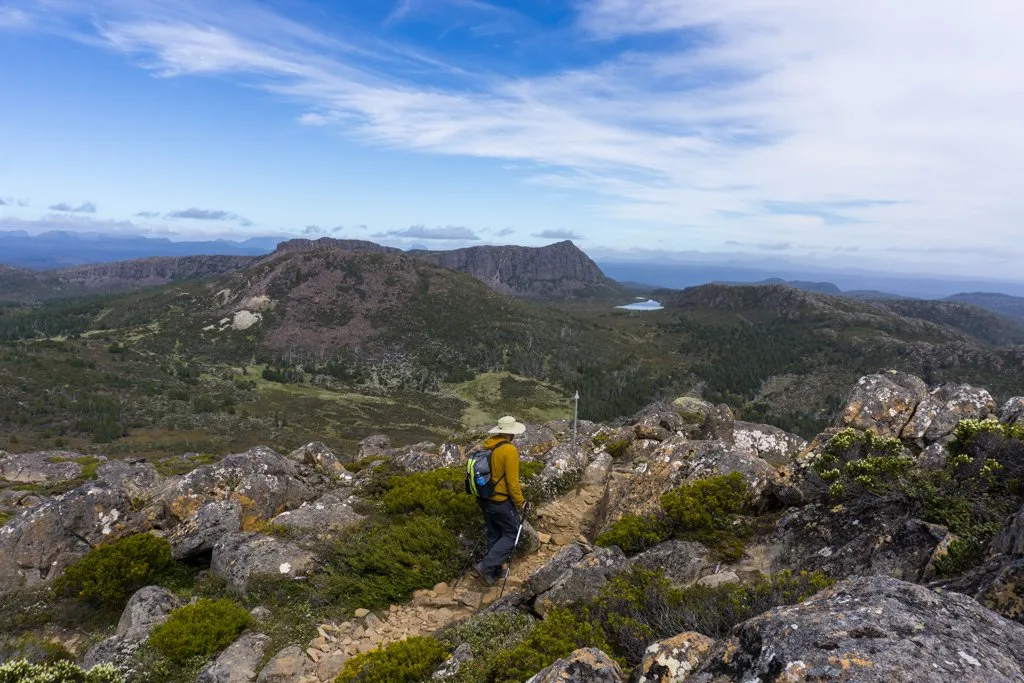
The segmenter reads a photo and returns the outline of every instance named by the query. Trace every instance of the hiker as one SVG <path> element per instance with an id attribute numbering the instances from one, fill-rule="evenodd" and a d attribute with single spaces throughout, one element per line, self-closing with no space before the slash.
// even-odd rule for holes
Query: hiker
<path id="1" fill-rule="evenodd" d="M 515 436 L 526 432 L 526 426 L 511 416 L 505 416 L 488 432 L 494 435 L 485 440 L 481 446 L 484 453 L 489 452 L 490 479 L 484 486 L 472 487 L 484 516 L 487 541 L 487 551 L 482 561 L 474 565 L 474 575 L 488 586 L 494 585 L 500 577 L 503 563 L 513 550 L 525 501 L 521 488 L 519 476 L 519 451 L 513 443 Z"/>

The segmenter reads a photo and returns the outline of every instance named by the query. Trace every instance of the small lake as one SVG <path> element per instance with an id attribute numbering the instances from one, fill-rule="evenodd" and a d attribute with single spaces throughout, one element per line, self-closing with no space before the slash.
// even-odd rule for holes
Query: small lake
<path id="1" fill-rule="evenodd" d="M 615 308 L 635 311 L 651 311 L 662 310 L 664 307 L 660 302 L 650 299 L 644 301 L 640 301 L 630 304 L 618 306 Z"/>

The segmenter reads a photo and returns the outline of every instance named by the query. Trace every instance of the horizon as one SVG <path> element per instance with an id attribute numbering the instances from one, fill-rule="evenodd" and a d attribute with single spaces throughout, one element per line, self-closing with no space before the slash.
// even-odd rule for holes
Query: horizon
<path id="1" fill-rule="evenodd" d="M 1013 183 L 1024 169 L 1024 47 L 1012 28 L 1024 20 L 1024 7 L 1009 0 L 983 0 L 968 7 L 769 0 L 763 3 L 650 0 L 487 2 L 483 0 L 403 0 L 347 6 L 315 1 L 229 0 L 213 5 L 192 0 L 168 5 L 151 0 L 7 0 L 0 8 L 0 76 L 9 106 L 0 111 L 0 229 L 36 234 L 54 230 L 200 241 L 284 237 L 365 239 L 400 248 L 445 249 L 508 242 L 530 247 L 567 238 L 603 262 L 738 261 L 817 270 L 841 267 L 901 276 L 1021 282 L 1023 203 Z"/>

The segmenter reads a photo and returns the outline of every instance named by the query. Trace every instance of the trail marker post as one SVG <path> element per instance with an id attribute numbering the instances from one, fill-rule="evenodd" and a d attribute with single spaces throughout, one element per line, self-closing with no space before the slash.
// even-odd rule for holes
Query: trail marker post
<path id="1" fill-rule="evenodd" d="M 578 437 L 578 410 L 579 398 L 580 398 L 578 390 L 575 393 L 573 398 L 574 402 L 573 434 L 573 450 L 574 456 L 577 451 Z"/>

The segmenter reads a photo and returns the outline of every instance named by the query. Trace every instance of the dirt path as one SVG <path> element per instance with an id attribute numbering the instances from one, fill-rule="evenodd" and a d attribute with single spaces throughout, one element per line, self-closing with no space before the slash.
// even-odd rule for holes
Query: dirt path
<path id="1" fill-rule="evenodd" d="M 332 682 L 347 660 L 356 654 L 369 651 L 412 636 L 433 634 L 448 625 L 465 619 L 498 598 L 500 587 L 489 588 L 467 574 L 454 586 L 439 584 L 430 590 L 417 591 L 409 604 L 393 605 L 386 611 L 373 612 L 358 610 L 354 619 L 338 624 L 322 624 L 319 629 L 319 635 L 308 644 L 306 654 L 315 664 L 315 675 L 309 681 Z M 603 492 L 603 485 L 589 485 L 537 509 L 535 525 L 542 544 L 536 552 L 516 559 L 512 567 L 506 591 L 513 590 L 544 565 L 564 546 L 576 541 L 586 542 L 580 535 L 589 531 Z"/>

